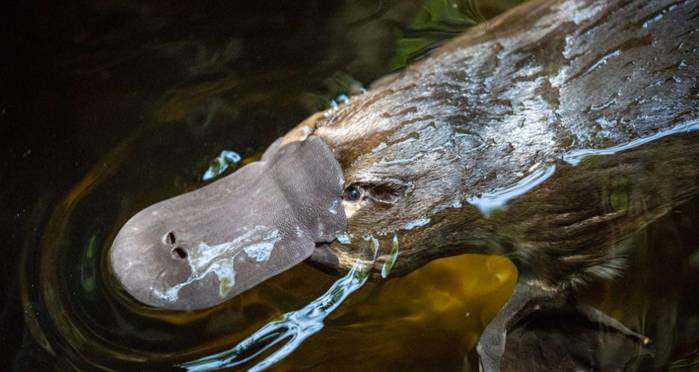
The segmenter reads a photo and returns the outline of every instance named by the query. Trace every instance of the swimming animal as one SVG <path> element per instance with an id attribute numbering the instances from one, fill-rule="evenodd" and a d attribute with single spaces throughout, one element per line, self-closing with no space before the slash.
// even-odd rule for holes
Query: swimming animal
<path id="1" fill-rule="evenodd" d="M 481 369 L 491 371 L 511 368 L 505 347 L 519 344 L 507 334 L 536 314 L 564 311 L 597 325 L 591 335 L 616 335 L 646 351 L 650 340 L 600 312 L 575 301 L 575 291 L 591 282 L 610 279 L 622 273 L 631 234 L 699 194 L 699 0 L 533 0 L 474 28 L 433 52 L 429 57 L 374 84 L 370 90 L 335 109 L 313 115 L 269 147 L 261 160 L 198 190 L 156 204 L 138 213 L 120 230 L 109 253 L 113 271 L 127 292 L 146 305 L 178 310 L 197 309 L 216 305 L 305 260 L 332 271 L 344 272 L 362 257 L 367 237 L 376 237 L 381 243 L 375 271 L 391 258 L 391 241 L 396 235 L 400 243 L 400 257 L 395 263 L 391 275 L 408 273 L 435 258 L 471 252 L 505 255 L 517 265 L 521 277 L 512 297 L 483 333 L 478 347 Z M 584 362 L 559 359 L 550 368 L 585 368 Z M 576 349 L 589 357 L 594 349 L 588 342 Z M 629 368 L 631 355 L 616 360 L 620 369 Z"/>

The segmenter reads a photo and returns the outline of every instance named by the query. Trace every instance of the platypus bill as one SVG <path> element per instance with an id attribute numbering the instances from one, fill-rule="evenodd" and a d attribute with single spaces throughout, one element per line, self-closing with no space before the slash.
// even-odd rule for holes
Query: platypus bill
<path id="1" fill-rule="evenodd" d="M 699 88 L 697 76 L 699 69 L 699 1 L 534 0 L 474 28 L 398 74 L 385 79 L 335 110 L 313 115 L 271 146 L 261 160 L 201 189 L 158 203 L 135 215 L 120 231 L 110 251 L 112 269 L 128 293 L 147 305 L 176 310 L 200 309 L 218 304 L 306 259 L 330 271 L 347 271 L 359 258 L 367 235 L 382 240 L 377 269 L 389 258 L 393 234 L 400 236 L 400 256 L 391 275 L 405 274 L 438 257 L 472 252 L 506 255 L 516 264 L 521 275 L 513 296 L 483 333 L 478 348 L 482 371 L 529 369 L 515 363 L 529 350 L 548 350 L 541 338 L 525 345 L 527 325 L 544 315 L 579 320 L 565 332 L 551 330 L 551 334 L 578 335 L 563 342 L 570 351 L 568 356 L 548 356 L 539 369 L 632 370 L 639 357 L 650 353 L 649 339 L 596 310 L 575 301 L 575 291 L 590 282 L 610 279 L 622 273 L 631 234 L 699 194 Z M 601 358 L 596 340 L 614 338 L 626 351 L 609 359 Z"/>

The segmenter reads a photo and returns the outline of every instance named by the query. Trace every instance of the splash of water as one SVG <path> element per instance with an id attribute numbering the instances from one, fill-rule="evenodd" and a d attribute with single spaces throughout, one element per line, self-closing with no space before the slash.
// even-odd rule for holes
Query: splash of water
<path id="1" fill-rule="evenodd" d="M 271 321 L 231 349 L 180 365 L 188 371 L 210 371 L 240 366 L 251 361 L 276 345 L 286 340 L 284 344 L 260 362 L 253 366 L 249 371 L 262 371 L 279 362 L 289 355 L 307 339 L 324 328 L 324 319 L 338 308 L 350 294 L 362 287 L 368 280 L 371 266 L 378 256 L 379 241 L 373 237 L 368 237 L 373 258 L 368 265 L 366 261 L 358 261 L 346 275 L 334 283 L 324 294 L 301 309 L 286 313 L 278 320 Z"/>

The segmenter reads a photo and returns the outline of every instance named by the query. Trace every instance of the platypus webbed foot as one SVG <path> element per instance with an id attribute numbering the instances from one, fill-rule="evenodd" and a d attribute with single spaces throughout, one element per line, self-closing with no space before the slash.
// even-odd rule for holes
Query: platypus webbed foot
<path id="1" fill-rule="evenodd" d="M 532 285 L 520 283 L 515 289 L 511 298 L 484 331 L 477 347 L 481 371 L 489 372 L 504 371 L 563 371 L 574 370 L 597 371 L 624 371 L 635 370 L 643 359 L 652 356 L 652 349 L 648 338 L 629 329 L 619 322 L 590 306 L 576 303 L 568 291 L 547 291 Z"/>
<path id="2" fill-rule="evenodd" d="M 515 324 L 525 319 L 532 313 L 541 309 L 541 304 L 543 304 L 552 297 L 539 288 L 520 282 L 516 286 L 511 297 L 508 301 L 484 330 L 477 345 L 477 352 L 479 356 L 479 370 L 487 372 L 495 372 L 501 370 L 501 362 L 505 353 L 508 331 L 513 328 Z"/>
<path id="3" fill-rule="evenodd" d="M 635 332 L 629 329 L 617 320 L 605 314 L 599 310 L 591 306 L 583 304 L 577 304 L 575 309 L 589 321 L 602 327 L 601 331 L 604 331 L 604 328 L 608 329 L 614 332 L 617 332 L 632 339 L 640 344 L 650 351 L 652 347 L 652 343 L 650 338 Z"/>

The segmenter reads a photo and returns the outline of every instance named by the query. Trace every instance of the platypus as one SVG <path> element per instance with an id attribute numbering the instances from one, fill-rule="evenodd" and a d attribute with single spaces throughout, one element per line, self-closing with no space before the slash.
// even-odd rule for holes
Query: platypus
<path id="1" fill-rule="evenodd" d="M 375 82 L 369 90 L 336 108 L 313 115 L 268 148 L 262 159 L 202 188 L 150 206 L 130 219 L 116 237 L 109 254 L 113 271 L 127 292 L 146 305 L 176 310 L 199 309 L 216 305 L 305 260 L 329 271 L 344 272 L 363 259 L 362 253 L 371 236 L 381 241 L 375 272 L 389 259 L 393 239 L 399 240 L 400 254 L 390 275 L 403 275 L 436 258 L 465 253 L 505 254 L 517 265 L 520 277 L 511 299 L 485 330 L 477 347 L 483 371 L 501 370 L 508 331 L 537 311 L 564 308 L 644 347 L 650 340 L 598 311 L 575 301 L 575 291 L 593 281 L 609 280 L 623 272 L 631 234 L 699 194 L 699 34 L 699 0 L 532 0 L 472 29 L 401 72 Z"/>

